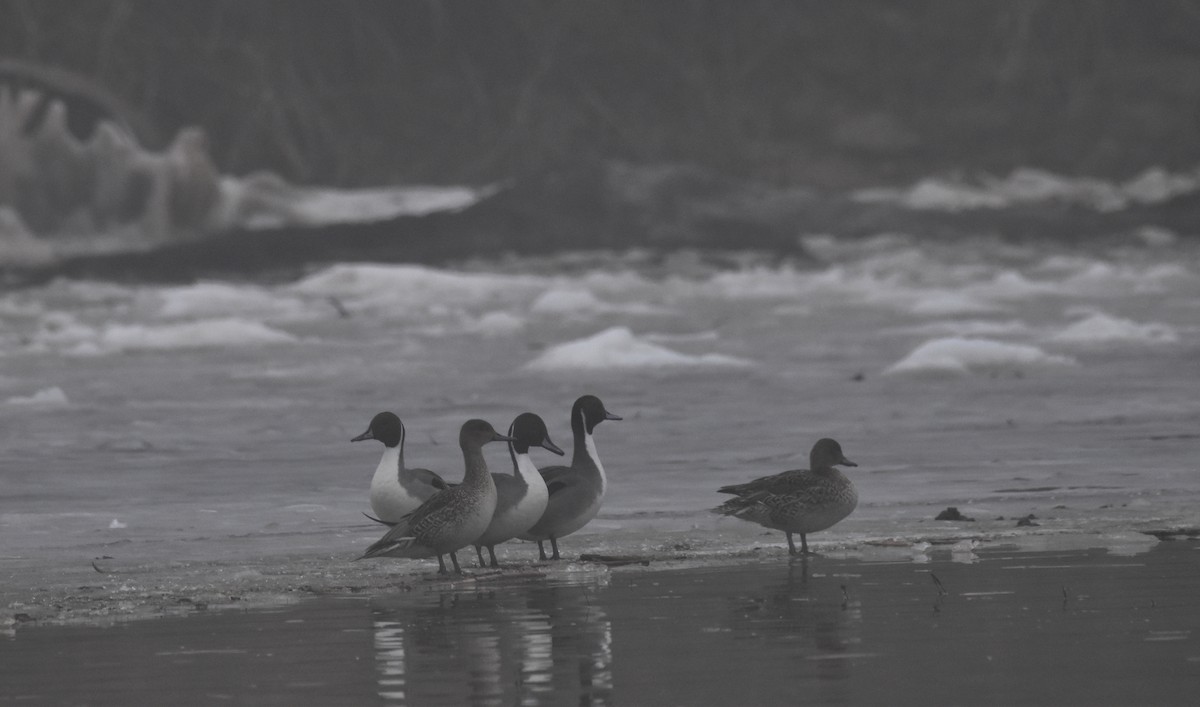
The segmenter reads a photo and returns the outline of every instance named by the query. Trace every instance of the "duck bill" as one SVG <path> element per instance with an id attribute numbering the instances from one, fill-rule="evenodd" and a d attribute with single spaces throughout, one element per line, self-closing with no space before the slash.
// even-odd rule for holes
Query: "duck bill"
<path id="1" fill-rule="evenodd" d="M 517 440 L 515 438 L 507 435 L 503 435 L 499 433 L 496 433 L 492 441 L 510 442 L 514 442 Z"/>
<path id="2" fill-rule="evenodd" d="M 350 440 L 351 442 L 355 442 L 374 439 L 374 436 L 369 428 L 367 431 L 355 437 Z"/>
<path id="3" fill-rule="evenodd" d="M 606 410 L 604 418 L 606 420 L 617 421 L 621 421 L 623 418 L 610 412 Z"/>
<path id="4" fill-rule="evenodd" d="M 564 456 L 565 452 L 555 444 L 547 437 L 540 444 L 541 447 L 559 456 Z"/>
<path id="5" fill-rule="evenodd" d="M 858 465 L 843 456 L 840 461 L 839 464 L 850 467 L 857 467 Z"/>

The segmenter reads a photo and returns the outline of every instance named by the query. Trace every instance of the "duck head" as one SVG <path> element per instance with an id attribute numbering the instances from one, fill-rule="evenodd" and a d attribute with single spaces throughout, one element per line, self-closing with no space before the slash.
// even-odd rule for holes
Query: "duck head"
<path id="1" fill-rule="evenodd" d="M 390 411 L 377 413 L 371 421 L 367 431 L 352 439 L 352 442 L 374 439 L 382 442 L 388 447 L 400 446 L 403 442 L 405 434 L 405 428 L 399 417 Z"/>
<path id="2" fill-rule="evenodd" d="M 460 430 L 460 445 L 463 449 L 474 448 L 480 448 L 487 443 L 495 441 L 502 441 L 513 442 L 513 438 L 497 432 L 490 423 L 480 419 L 471 419 L 464 423 Z"/>
<path id="3" fill-rule="evenodd" d="M 822 438 L 816 443 L 810 453 L 810 469 L 814 470 L 831 468 L 837 464 L 856 468 L 857 464 L 847 459 L 844 455 L 840 444 L 835 440 L 828 438 Z"/>
<path id="4" fill-rule="evenodd" d="M 591 434 L 596 426 L 604 420 L 622 420 L 621 417 L 608 411 L 600 399 L 593 395 L 584 395 L 577 399 L 573 406 L 571 422 L 573 431 L 578 425 L 586 434 Z"/>
<path id="5" fill-rule="evenodd" d="M 534 413 L 526 412 L 518 416 L 509 428 L 509 436 L 513 438 L 512 447 L 515 454 L 527 454 L 531 446 L 538 446 L 560 456 L 564 455 L 564 451 L 552 442 L 549 436 L 547 428 L 542 418 Z"/>

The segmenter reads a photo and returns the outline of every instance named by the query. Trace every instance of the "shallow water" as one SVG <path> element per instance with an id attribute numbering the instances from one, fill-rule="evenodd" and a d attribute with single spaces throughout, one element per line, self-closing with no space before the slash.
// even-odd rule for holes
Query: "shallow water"
<path id="1" fill-rule="evenodd" d="M 717 705 L 730 704 L 1190 704 L 1200 665 L 1200 638 L 1194 630 L 1197 544 L 1168 541 L 1132 558 L 1098 551 L 1014 552 L 998 546 L 965 563 L 941 552 L 924 565 L 818 557 L 803 563 L 775 556 L 718 565 L 662 569 L 626 568 L 537 576 L 524 572 L 451 581 L 427 580 L 365 597 L 324 598 L 270 611 L 196 611 L 190 617 L 121 623 L 111 628 L 22 626 L 0 644 L 0 701 L 27 704 L 406 704 L 410 705 L 591 704 Z"/>

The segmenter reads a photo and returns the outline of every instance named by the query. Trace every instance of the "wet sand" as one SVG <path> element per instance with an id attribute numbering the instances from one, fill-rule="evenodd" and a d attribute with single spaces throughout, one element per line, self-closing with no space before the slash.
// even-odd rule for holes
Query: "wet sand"
<path id="1" fill-rule="evenodd" d="M 1001 544 L 963 553 L 935 547 L 922 562 L 897 554 L 828 555 L 794 562 L 774 546 L 725 557 L 657 558 L 647 566 L 576 563 L 523 567 L 446 579 L 427 574 L 420 565 L 366 566 L 363 562 L 323 573 L 314 559 L 308 573 L 244 568 L 245 597 L 222 599 L 197 585 L 194 596 L 162 596 L 154 620 L 124 620 L 105 627 L 91 624 L 148 613 L 98 610 L 121 597 L 120 586 L 98 582 L 89 605 L 97 614 L 77 610 L 64 625 L 30 615 L 13 622 L 0 644 L 0 702 L 30 704 L 538 704 L 697 705 L 770 704 L 1192 704 L 1200 674 L 1200 542 L 1168 539 L 1129 555 L 1098 549 L 1066 549 L 1032 552 Z"/>

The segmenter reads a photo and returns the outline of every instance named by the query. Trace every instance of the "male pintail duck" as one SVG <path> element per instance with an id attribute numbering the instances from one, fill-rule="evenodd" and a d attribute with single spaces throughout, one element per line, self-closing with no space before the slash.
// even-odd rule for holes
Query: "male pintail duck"
<path id="1" fill-rule="evenodd" d="M 475 543 L 480 566 L 484 566 L 482 547 L 488 548 L 491 567 L 499 567 L 494 548 L 496 544 L 504 542 L 530 529 L 542 516 L 546 508 L 549 495 L 545 481 L 529 456 L 530 447 L 538 446 L 560 456 L 565 453 L 550 439 L 545 423 L 538 415 L 527 412 L 517 416 L 507 432 L 514 439 L 509 444 L 510 455 L 513 461 L 513 474 L 492 473 L 492 477 L 497 489 L 497 504 L 489 527 Z"/>
<path id="2" fill-rule="evenodd" d="M 599 398 L 587 394 L 575 401 L 571 414 L 571 423 L 574 439 L 574 451 L 571 465 L 547 467 L 540 472 L 547 486 L 549 498 L 546 510 L 539 521 L 519 538 L 538 542 L 540 560 L 547 560 L 542 541 L 549 540 L 553 550 L 552 560 L 560 559 L 557 540 L 582 528 L 598 513 L 606 491 L 606 477 L 595 447 L 592 430 L 603 420 L 621 420 L 622 418 L 607 411 Z"/>
<path id="3" fill-rule="evenodd" d="M 382 442 L 386 447 L 372 479 L 370 490 L 370 503 L 377 520 L 390 525 L 414 510 L 437 492 L 449 486 L 438 474 L 426 469 L 410 469 L 405 467 L 404 458 L 405 428 L 400 418 L 393 413 L 385 411 L 374 416 L 366 432 L 353 438 L 352 442 L 374 439 Z"/>
<path id="4" fill-rule="evenodd" d="M 718 492 L 736 495 L 712 511 L 757 523 L 765 527 L 785 531 L 791 555 L 810 554 L 806 539 L 807 534 L 827 529 L 846 517 L 855 509 L 859 497 L 851 481 L 835 465 L 858 466 L 845 457 L 838 442 L 825 437 L 816 443 L 810 453 L 810 470 L 792 470 L 756 479 L 746 483 L 721 487 Z M 793 533 L 800 533 L 802 550 L 798 553 L 793 542 Z"/>
<path id="5" fill-rule="evenodd" d="M 482 452 L 483 445 L 493 441 L 512 441 L 511 437 L 501 435 L 486 421 L 474 419 L 465 422 L 460 431 L 460 446 L 464 455 L 465 475 L 461 484 L 437 492 L 414 511 L 400 519 L 380 540 L 371 545 L 359 559 L 384 556 L 410 558 L 438 557 L 440 574 L 447 573 L 443 555 L 449 553 L 456 573 L 462 573 L 454 551 L 474 543 L 489 526 L 496 504 L 497 495 L 496 488 Z"/>

